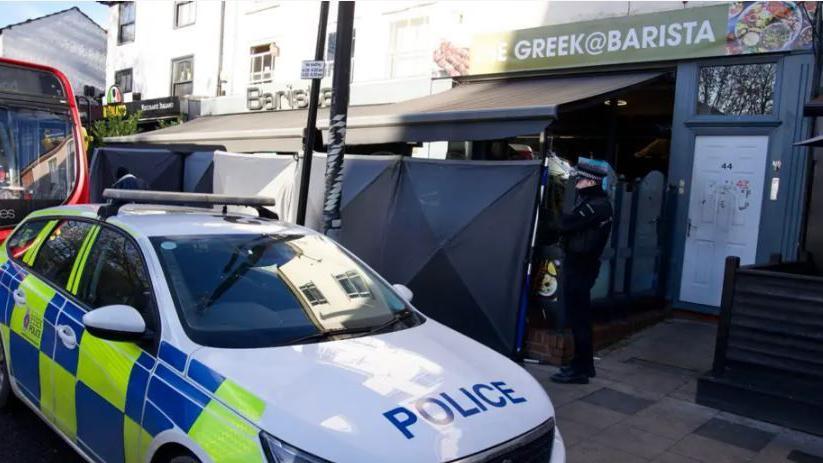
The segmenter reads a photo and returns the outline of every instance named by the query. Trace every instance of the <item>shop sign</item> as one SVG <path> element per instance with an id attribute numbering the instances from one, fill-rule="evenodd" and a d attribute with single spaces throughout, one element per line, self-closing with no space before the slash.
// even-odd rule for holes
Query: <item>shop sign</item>
<path id="1" fill-rule="evenodd" d="M 262 110 L 276 111 L 283 110 L 304 109 L 308 107 L 309 103 L 309 91 L 305 89 L 295 89 L 288 85 L 285 89 L 270 91 L 266 91 L 260 87 L 255 86 L 247 88 L 246 99 L 246 108 L 253 111 Z M 327 107 L 331 105 L 331 98 L 332 92 L 331 88 L 326 87 L 320 89 L 320 94 L 318 100 L 318 107 Z"/>
<path id="2" fill-rule="evenodd" d="M 483 34 L 475 37 L 468 52 L 469 62 L 452 68 L 462 69 L 461 75 L 563 68 L 733 55 L 776 52 L 812 48 L 812 28 L 808 20 L 816 2 L 777 2 L 740 2 L 664 12 L 542 27 L 499 33 Z"/>
<path id="3" fill-rule="evenodd" d="M 179 97 L 168 97 L 155 99 L 135 101 L 127 103 L 115 104 L 110 104 L 102 107 L 104 117 L 122 116 L 139 112 L 141 113 L 141 120 L 155 119 L 180 115 L 180 110 Z"/>

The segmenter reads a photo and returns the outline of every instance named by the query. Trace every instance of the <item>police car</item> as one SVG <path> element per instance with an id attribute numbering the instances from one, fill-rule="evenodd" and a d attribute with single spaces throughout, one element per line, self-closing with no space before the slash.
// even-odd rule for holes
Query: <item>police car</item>
<path id="1" fill-rule="evenodd" d="M 0 259 L 0 407 L 14 394 L 49 424 L 86 460 L 110 462 L 383 462 L 565 462 L 564 445 L 554 422 L 554 408 L 541 386 L 523 369 L 497 353 L 423 315 L 411 306 L 412 292 L 399 284 L 392 286 L 347 251 L 319 233 L 271 219 L 264 199 L 135 191 L 107 191 L 108 205 L 66 206 L 36 211 L 20 224 L 2 247 Z M 226 207 L 237 205 L 257 207 L 261 214 L 245 214 Z"/>

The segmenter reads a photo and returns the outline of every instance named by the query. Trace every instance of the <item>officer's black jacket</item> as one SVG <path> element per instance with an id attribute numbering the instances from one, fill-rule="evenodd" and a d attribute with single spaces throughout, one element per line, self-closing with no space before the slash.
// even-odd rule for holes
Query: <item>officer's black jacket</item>
<path id="1" fill-rule="evenodd" d="M 590 261 L 599 259 L 608 240 L 613 220 L 613 210 L 607 195 L 599 185 L 578 190 L 579 196 L 577 204 L 572 211 L 562 214 L 555 227 L 561 234 L 564 240 L 564 246 L 567 256 Z"/>

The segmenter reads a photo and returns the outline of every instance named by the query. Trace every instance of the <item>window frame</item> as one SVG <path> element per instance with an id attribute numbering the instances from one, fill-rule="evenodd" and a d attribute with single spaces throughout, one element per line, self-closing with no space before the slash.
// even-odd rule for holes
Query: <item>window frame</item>
<path id="1" fill-rule="evenodd" d="M 708 124 L 729 124 L 738 125 L 742 123 L 763 123 L 772 124 L 779 123 L 781 118 L 783 71 L 783 60 L 781 56 L 770 56 L 749 56 L 737 58 L 711 59 L 698 61 L 690 64 L 691 69 L 690 73 L 693 80 L 693 87 L 692 96 L 688 98 L 689 116 L 685 123 L 688 126 Z M 701 68 L 717 66 L 752 65 L 757 64 L 771 64 L 775 66 L 775 79 L 773 97 L 773 111 L 769 114 L 749 115 L 733 115 L 699 114 L 697 110 L 699 98 L 699 82 Z"/>
<path id="2" fill-rule="evenodd" d="M 133 240 L 129 241 L 129 235 L 114 227 L 100 227 L 100 231 L 95 238 L 94 242 L 90 246 L 88 250 L 87 260 L 84 267 L 81 271 L 81 277 L 78 283 L 78 294 L 74 297 L 90 309 L 87 311 L 92 311 L 98 308 L 92 307 L 84 302 L 81 295 L 82 292 L 88 289 L 91 283 L 88 279 L 89 273 L 86 271 L 92 268 L 92 256 L 93 252 L 100 241 L 100 237 L 104 231 L 108 231 L 114 235 L 123 238 L 125 243 L 133 245 L 140 257 L 140 261 L 149 286 L 149 292 L 153 294 L 149 269 L 146 263 L 138 243 Z M 142 311 L 138 309 L 141 314 L 148 312 L 152 312 L 155 305 L 154 299 L 148 296 L 146 300 L 147 305 Z M 155 323 L 159 320 L 154 319 Z"/>
<path id="3" fill-rule="evenodd" d="M 49 277 L 47 277 L 39 270 L 35 268 L 39 258 L 42 256 L 41 252 L 44 246 L 57 229 L 67 222 L 76 222 L 89 223 L 86 221 L 76 220 L 76 218 L 69 216 L 64 216 L 57 219 L 52 219 L 58 222 L 52 226 L 45 238 L 45 240 L 40 243 L 35 251 L 31 264 L 24 264 L 43 281 L 51 284 L 56 287 L 62 288 L 65 292 L 69 292 L 66 286 L 72 278 L 69 276 L 65 285 L 60 285 Z M 83 252 L 82 241 L 81 245 L 78 249 L 78 254 L 71 261 L 71 267 L 73 267 L 76 262 L 77 258 Z M 94 224 L 91 222 L 89 232 L 84 236 L 83 240 L 86 239 L 93 229 Z"/>
<path id="4" fill-rule="evenodd" d="M 179 29 L 194 25 L 196 23 L 197 11 L 197 2 L 192 0 L 179 0 L 174 2 L 173 6 L 174 10 L 173 17 L 173 29 Z M 186 4 L 191 4 L 194 10 L 193 19 L 189 22 L 184 24 L 180 24 L 179 7 Z"/>
<path id="5" fill-rule="evenodd" d="M 121 45 L 135 42 L 136 32 L 136 2 L 123 2 L 118 4 L 117 38 L 117 44 Z M 126 23 L 122 22 L 123 10 L 129 7 L 133 8 L 133 17 L 131 22 Z M 131 25 L 134 29 L 131 40 L 123 40 L 122 27 Z"/>
<path id="6" fill-rule="evenodd" d="M 273 82 L 274 73 L 277 59 L 280 54 L 279 52 L 280 48 L 275 41 L 250 46 L 248 85 L 256 85 Z M 270 75 L 268 79 L 262 78 L 265 73 L 261 65 L 261 71 L 255 73 L 254 69 L 255 59 L 260 58 L 262 62 L 269 54 L 271 57 L 271 68 L 269 72 Z M 255 54 L 254 49 L 266 46 L 267 44 L 269 48 L 268 52 L 256 53 Z M 254 74 L 258 74 L 262 77 L 259 79 L 254 79 Z M 277 54 L 271 51 L 272 46 L 277 49 Z"/>
<path id="7" fill-rule="evenodd" d="M 389 39 L 388 58 L 387 62 L 388 68 L 388 79 L 400 79 L 430 76 L 432 71 L 424 73 L 409 75 L 401 75 L 395 72 L 395 63 L 398 57 L 410 57 L 418 55 L 430 57 L 431 52 L 428 48 L 424 47 L 414 50 L 409 50 L 399 51 L 396 49 L 397 43 L 397 31 L 404 22 L 407 26 L 418 20 L 423 20 L 422 25 L 431 29 L 431 20 L 430 15 L 414 15 L 416 16 L 402 17 L 390 22 L 389 27 Z"/>
<path id="8" fill-rule="evenodd" d="M 366 298 L 372 298 L 372 293 L 364 283 L 362 275 L 354 270 L 350 270 L 343 273 L 333 275 L 333 277 L 337 282 L 340 287 L 349 299 Z M 346 287 L 346 283 L 350 284 L 355 291 L 350 291 Z M 360 287 L 354 282 L 358 281 Z"/>
<path id="9" fill-rule="evenodd" d="M 171 59 L 170 74 L 170 96 L 174 97 L 175 96 L 181 97 L 182 96 L 190 96 L 194 94 L 193 90 L 195 62 L 193 53 L 189 55 L 187 55 L 174 58 Z M 174 77 L 175 64 L 184 61 L 191 61 L 191 80 L 186 81 L 174 82 L 175 75 Z M 186 84 L 191 84 L 192 88 L 191 94 L 183 95 L 175 95 L 175 85 Z"/>
<path id="10" fill-rule="evenodd" d="M 331 50 L 330 49 L 331 37 L 335 36 L 335 50 L 336 51 L 337 38 L 338 30 L 328 31 L 326 37 L 326 41 L 324 49 L 325 67 L 325 77 L 332 78 L 335 64 L 335 52 Z M 355 63 L 357 38 L 356 36 L 357 28 L 352 28 L 352 41 L 350 61 L 350 83 L 355 81 L 354 80 Z"/>
<path id="11" fill-rule="evenodd" d="M 37 238 L 44 228 L 48 226 L 49 219 L 41 219 L 39 216 L 30 220 L 23 220 L 12 232 L 8 237 L 3 244 L 3 246 L 6 252 L 8 259 L 25 267 L 30 268 L 30 266 L 23 261 L 22 257 L 28 252 L 29 252 L 36 243 Z M 29 247 L 21 255 L 20 253 L 21 258 L 14 257 L 14 256 L 9 247 L 12 240 L 18 232 L 27 225 L 36 222 L 42 222 L 43 226 L 38 231 L 35 235 Z M 48 233 L 52 233 L 50 229 Z"/>
<path id="12" fill-rule="evenodd" d="M 160 316 L 155 287 L 146 256 L 138 241 L 128 233 L 117 227 L 102 221 L 78 216 L 44 215 L 22 221 L 19 226 L 36 221 L 48 222 L 53 221 L 70 220 L 89 223 L 93 226 L 98 226 L 102 229 L 107 228 L 122 235 L 136 247 L 140 255 L 141 262 L 147 274 L 150 294 L 147 298 L 149 305 L 148 310 L 151 314 L 154 324 L 154 330 L 150 333 L 152 337 L 143 341 L 134 341 L 135 345 L 156 357 L 162 335 L 162 320 Z M 8 246 L 9 240 L 5 240 L 4 246 L 10 260 L 24 268 L 42 282 L 48 285 L 67 299 L 71 301 L 86 314 L 96 309 L 90 307 L 67 289 L 56 284 L 22 260 L 13 257 L 8 252 Z M 82 320 L 74 320 L 82 325 Z M 37 253 L 40 250 L 38 246 Z M 53 232 L 53 228 L 49 233 Z"/>
<path id="13" fill-rule="evenodd" d="M 128 93 L 132 93 L 133 89 L 133 68 L 129 67 L 115 71 L 114 84 L 118 86 L 123 94 Z M 128 78 L 129 85 L 128 90 L 120 86 L 118 77 L 123 75 L 128 75 L 129 79 Z"/>

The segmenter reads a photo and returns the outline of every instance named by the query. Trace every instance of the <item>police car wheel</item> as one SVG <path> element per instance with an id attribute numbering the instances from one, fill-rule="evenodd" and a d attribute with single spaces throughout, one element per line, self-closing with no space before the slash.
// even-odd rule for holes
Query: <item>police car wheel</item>
<path id="1" fill-rule="evenodd" d="M 9 400 L 11 391 L 10 377 L 8 371 L 4 349 L 0 345 L 0 408 L 4 408 L 7 404 Z"/>

